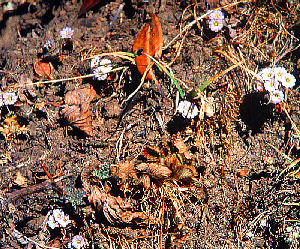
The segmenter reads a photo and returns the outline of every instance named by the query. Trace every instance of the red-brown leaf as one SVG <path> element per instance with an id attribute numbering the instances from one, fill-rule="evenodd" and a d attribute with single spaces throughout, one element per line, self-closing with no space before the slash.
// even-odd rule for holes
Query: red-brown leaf
<path id="1" fill-rule="evenodd" d="M 103 0 L 83 0 L 83 2 L 81 8 L 80 8 L 78 16 L 82 16 L 81 15 L 86 13 L 89 10 L 95 6 Z"/>
<path id="2" fill-rule="evenodd" d="M 151 23 L 147 23 L 143 28 L 138 34 L 135 40 L 133 47 L 133 53 L 137 55 L 135 59 L 136 64 L 140 73 L 143 74 L 150 63 L 150 59 L 145 54 L 155 57 L 161 57 L 163 44 L 162 29 L 161 22 L 160 24 L 159 19 L 155 14 L 151 14 Z M 148 73 L 146 77 L 149 80 L 154 80 L 156 79 L 152 69 Z"/>
<path id="3" fill-rule="evenodd" d="M 53 67 L 51 63 L 49 62 L 45 62 L 41 59 L 38 59 L 34 64 L 34 69 L 37 75 L 39 75 L 41 77 L 48 79 L 53 79 L 52 75 L 51 75 Z"/>

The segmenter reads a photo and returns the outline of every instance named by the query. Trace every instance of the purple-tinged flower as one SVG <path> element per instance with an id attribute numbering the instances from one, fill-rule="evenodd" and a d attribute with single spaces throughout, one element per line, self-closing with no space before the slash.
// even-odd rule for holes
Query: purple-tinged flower
<path id="1" fill-rule="evenodd" d="M 177 110 L 184 118 L 192 119 L 193 118 L 198 114 L 198 110 L 197 106 L 188 101 L 184 100 L 179 103 Z"/>
<path id="2" fill-rule="evenodd" d="M 265 69 L 261 70 L 258 74 L 262 79 L 267 81 L 273 79 L 274 77 L 274 72 L 273 68 L 263 68 Z"/>
<path id="3" fill-rule="evenodd" d="M 216 10 L 212 12 L 208 15 L 209 17 L 209 19 L 217 19 L 222 20 L 224 19 L 224 15 L 222 11 L 218 10 Z"/>
<path id="4" fill-rule="evenodd" d="M 286 73 L 283 78 L 282 83 L 283 86 L 288 88 L 292 88 L 296 83 L 296 78 L 294 77 L 295 76 L 289 73 Z"/>
<path id="5" fill-rule="evenodd" d="M 59 227 L 59 226 L 58 222 L 56 222 L 53 215 L 50 215 L 48 219 L 48 223 L 47 221 L 48 226 L 52 229 L 54 229 L 58 227 Z"/>
<path id="6" fill-rule="evenodd" d="M 92 58 L 90 62 L 90 68 L 93 70 L 99 66 L 100 59 L 99 56 L 95 56 L 97 57 Z"/>
<path id="7" fill-rule="evenodd" d="M 209 22 L 209 27 L 212 31 L 216 32 L 220 31 L 223 27 L 223 20 L 221 19 L 211 19 Z"/>
<path id="8" fill-rule="evenodd" d="M 102 81 L 106 79 L 107 78 L 107 74 L 102 71 L 103 70 L 101 66 L 97 67 L 94 71 L 93 69 L 94 79 L 96 79 Z"/>
<path id="9" fill-rule="evenodd" d="M 100 62 L 100 66 L 103 73 L 108 73 L 112 70 L 111 61 L 112 60 L 106 59 L 102 59 Z"/>
<path id="10" fill-rule="evenodd" d="M 267 91 L 272 92 L 276 90 L 278 90 L 279 82 L 274 79 L 276 78 L 271 78 L 270 80 L 266 80 L 264 83 L 264 86 Z"/>
<path id="11" fill-rule="evenodd" d="M 68 244 L 69 248 L 72 248 L 79 249 L 85 246 L 85 241 L 83 237 L 79 235 L 77 235 L 73 237 L 71 243 Z"/>
<path id="12" fill-rule="evenodd" d="M 18 97 L 17 96 L 14 92 L 5 92 L 3 95 L 3 101 L 5 105 L 12 105 L 16 102 Z"/>
<path id="13" fill-rule="evenodd" d="M 60 32 L 60 34 L 61 38 L 65 39 L 67 38 L 71 38 L 73 34 L 73 31 L 71 27 L 67 27 L 63 28 Z"/>
<path id="14" fill-rule="evenodd" d="M 283 81 L 285 76 L 287 73 L 286 69 L 282 67 L 276 67 L 275 69 L 274 67 L 274 72 L 275 80 L 282 82 Z"/>
<path id="15" fill-rule="evenodd" d="M 270 102 L 274 103 L 272 104 L 277 104 L 282 101 L 283 101 L 284 97 L 284 93 L 282 91 L 276 90 L 272 92 L 270 92 Z"/>

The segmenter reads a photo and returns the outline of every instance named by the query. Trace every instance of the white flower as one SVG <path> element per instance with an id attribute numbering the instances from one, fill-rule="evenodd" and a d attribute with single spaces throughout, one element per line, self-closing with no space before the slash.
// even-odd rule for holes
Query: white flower
<path id="1" fill-rule="evenodd" d="M 97 57 L 92 58 L 90 64 L 90 68 L 93 69 L 97 68 L 99 64 L 100 59 L 99 56 L 95 56 Z"/>
<path id="2" fill-rule="evenodd" d="M 48 219 L 48 223 L 47 221 L 48 226 L 52 229 L 56 229 L 54 228 L 59 227 L 59 225 L 55 220 L 53 215 L 50 215 Z"/>
<path id="3" fill-rule="evenodd" d="M 72 247 L 71 248 L 79 249 L 85 246 L 85 242 L 83 237 L 79 235 L 77 235 L 73 237 L 72 240 L 71 244 L 68 245 Z"/>
<path id="4" fill-rule="evenodd" d="M 270 92 L 277 90 L 279 85 L 279 82 L 277 81 L 273 78 L 272 79 L 265 81 L 264 84 L 265 89 Z"/>
<path id="5" fill-rule="evenodd" d="M 56 222 L 58 222 L 63 218 L 65 214 L 64 214 L 63 210 L 59 209 L 54 209 L 53 212 L 53 216 Z"/>
<path id="6" fill-rule="evenodd" d="M 73 31 L 71 27 L 67 27 L 63 28 L 60 32 L 60 34 L 61 38 L 65 39 L 67 38 L 71 38 L 73 34 Z"/>
<path id="7" fill-rule="evenodd" d="M 190 107 L 191 103 L 185 100 L 184 101 L 180 101 L 180 102 L 177 109 L 178 112 L 181 113 L 187 112 L 188 108 Z"/>
<path id="8" fill-rule="evenodd" d="M 72 222 L 70 220 L 69 218 L 69 215 L 64 214 L 64 212 L 60 209 L 57 209 L 53 210 L 53 216 L 55 220 L 61 227 L 65 227 Z"/>
<path id="9" fill-rule="evenodd" d="M 218 10 L 216 10 L 212 12 L 208 15 L 210 19 L 218 19 L 222 20 L 224 19 L 224 15 L 222 11 Z"/>
<path id="10" fill-rule="evenodd" d="M 177 110 L 180 114 L 181 113 L 184 118 L 192 119 L 193 118 L 198 114 L 198 110 L 197 106 L 193 104 L 188 101 L 184 100 L 179 103 Z"/>
<path id="11" fill-rule="evenodd" d="M 44 44 L 43 45 L 44 48 L 49 49 L 52 47 L 51 41 L 49 40 L 45 40 Z"/>
<path id="12" fill-rule="evenodd" d="M 108 73 L 112 70 L 111 61 L 108 59 L 102 59 L 100 63 L 100 65 L 102 72 L 106 74 L 107 73 Z"/>
<path id="13" fill-rule="evenodd" d="M 57 222 L 59 223 L 61 227 L 67 227 L 67 225 L 71 223 L 71 220 L 69 219 L 69 215 L 65 215 Z"/>
<path id="14" fill-rule="evenodd" d="M 287 74 L 287 72 L 285 68 L 281 67 L 276 67 L 275 69 L 274 67 L 274 72 L 275 80 L 280 81 L 282 82 L 284 79 L 285 74 Z"/>
<path id="15" fill-rule="evenodd" d="M 3 101 L 5 105 L 13 105 L 17 100 L 17 95 L 13 92 L 5 92 L 2 97 L 3 97 Z"/>
<path id="16" fill-rule="evenodd" d="M 93 71 L 94 75 L 94 79 L 100 80 L 101 81 L 106 79 L 107 78 L 107 74 L 105 73 L 103 73 L 102 68 L 100 65 L 99 67 L 98 67 L 94 70 Z"/>
<path id="17" fill-rule="evenodd" d="M 277 104 L 282 101 L 283 101 L 284 97 L 284 93 L 282 91 L 276 90 L 272 92 L 270 92 L 270 102 L 274 103 L 272 104 Z"/>
<path id="18" fill-rule="evenodd" d="M 297 226 L 291 226 L 286 228 L 287 233 L 288 231 L 288 236 L 287 241 L 291 243 L 299 239 L 300 237 L 300 227 L 296 225 Z"/>
<path id="19" fill-rule="evenodd" d="M 212 31 L 216 32 L 220 31 L 223 27 L 223 20 L 221 19 L 211 19 L 209 22 L 209 27 Z"/>
<path id="20" fill-rule="evenodd" d="M 295 84 L 296 83 L 296 79 L 292 74 L 288 73 L 286 73 L 283 78 L 282 83 L 282 85 L 288 88 L 292 88 Z"/>
<path id="21" fill-rule="evenodd" d="M 265 68 L 257 74 L 264 80 L 270 80 L 274 78 L 274 70 L 271 68 Z"/>

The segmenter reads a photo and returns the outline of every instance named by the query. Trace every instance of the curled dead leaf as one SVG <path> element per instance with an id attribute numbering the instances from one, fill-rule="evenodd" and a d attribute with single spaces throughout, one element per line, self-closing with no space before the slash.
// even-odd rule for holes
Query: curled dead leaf
<path id="1" fill-rule="evenodd" d="M 148 173 L 152 178 L 157 179 L 164 179 L 169 177 L 172 173 L 172 171 L 167 167 L 160 163 L 142 163 L 136 166 L 136 167 L 139 171 Z"/>
<path id="2" fill-rule="evenodd" d="M 61 112 L 62 116 L 73 126 L 78 128 L 84 132 L 88 135 L 93 135 L 92 124 L 92 114 L 90 110 L 90 105 L 91 101 L 93 101 L 96 96 L 96 91 L 92 88 L 77 89 L 79 90 L 69 91 L 65 96 L 65 104 Z"/>
<path id="3" fill-rule="evenodd" d="M 90 202 L 94 204 L 94 205 L 98 210 L 102 210 L 104 215 L 110 224 L 114 225 L 119 224 L 143 224 L 149 218 L 142 212 L 137 212 L 134 210 L 133 203 L 128 199 L 122 198 L 118 196 L 113 196 L 101 189 L 97 186 L 91 186 L 89 193 L 90 193 L 88 198 Z"/>
<path id="4" fill-rule="evenodd" d="M 89 202 L 93 204 L 96 208 L 100 210 L 102 207 L 105 200 L 107 196 L 106 192 L 95 185 L 96 186 L 90 186 L 89 190 L 89 194 L 88 198 Z"/>
<path id="5" fill-rule="evenodd" d="M 127 199 L 124 199 L 120 197 L 116 197 L 109 194 L 108 194 L 105 202 L 103 206 L 103 212 L 106 218 L 110 223 L 114 225 L 119 224 L 132 224 L 132 223 L 141 225 L 146 223 L 144 222 L 149 218 L 142 212 L 138 212 L 134 211 L 133 205 L 131 201 Z"/>
<path id="6" fill-rule="evenodd" d="M 179 165 L 174 169 L 173 174 L 174 179 L 176 179 L 183 182 L 190 183 L 195 176 L 197 176 L 197 172 L 194 166 L 188 165 L 182 164 L 184 165 Z"/>
<path id="7" fill-rule="evenodd" d="M 112 175 L 116 176 L 119 180 L 119 184 L 123 184 L 128 181 L 133 180 L 137 180 L 137 173 L 132 163 L 128 161 L 124 162 L 121 162 L 118 164 L 111 167 L 111 168 Z"/>

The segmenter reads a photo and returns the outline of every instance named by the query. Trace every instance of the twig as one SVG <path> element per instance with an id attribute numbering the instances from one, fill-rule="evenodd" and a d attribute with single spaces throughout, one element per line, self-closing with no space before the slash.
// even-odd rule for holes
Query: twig
<path id="1" fill-rule="evenodd" d="M 18 236 L 22 237 L 26 240 L 31 242 L 40 247 L 50 249 L 59 249 L 61 248 L 53 247 L 45 246 L 37 242 L 32 239 L 28 238 L 28 237 L 21 233 L 16 229 L 13 229 L 13 232 L 17 234 Z"/>
<path id="2" fill-rule="evenodd" d="M 18 86 L 22 86 L 35 85 L 43 84 L 54 83 L 66 81 L 68 81 L 80 79 L 92 77 L 95 75 L 93 74 L 89 74 L 87 75 L 79 76 L 68 78 L 59 79 L 55 80 L 43 81 L 36 82 L 24 84 L 18 84 Z M 123 70 L 121 69 L 124 69 L 124 67 L 120 67 L 118 68 L 112 69 L 112 70 L 107 73 Z"/>
<path id="3" fill-rule="evenodd" d="M 300 131 L 299 130 L 291 118 L 285 107 L 285 105 L 282 105 L 282 107 L 284 111 L 291 123 L 292 127 L 298 136 L 300 136 Z"/>
<path id="4" fill-rule="evenodd" d="M 4 207 L 8 205 L 7 204 L 23 196 L 29 195 L 34 193 L 42 191 L 46 189 L 47 190 L 54 187 L 58 187 L 53 183 L 60 181 L 66 177 L 64 176 L 62 177 L 61 177 L 54 179 L 54 182 L 48 180 L 42 183 L 31 186 L 28 187 L 23 189 L 14 191 L 15 192 L 5 194 L 5 198 L 2 203 Z M 59 190 L 60 192 L 60 189 Z"/>

